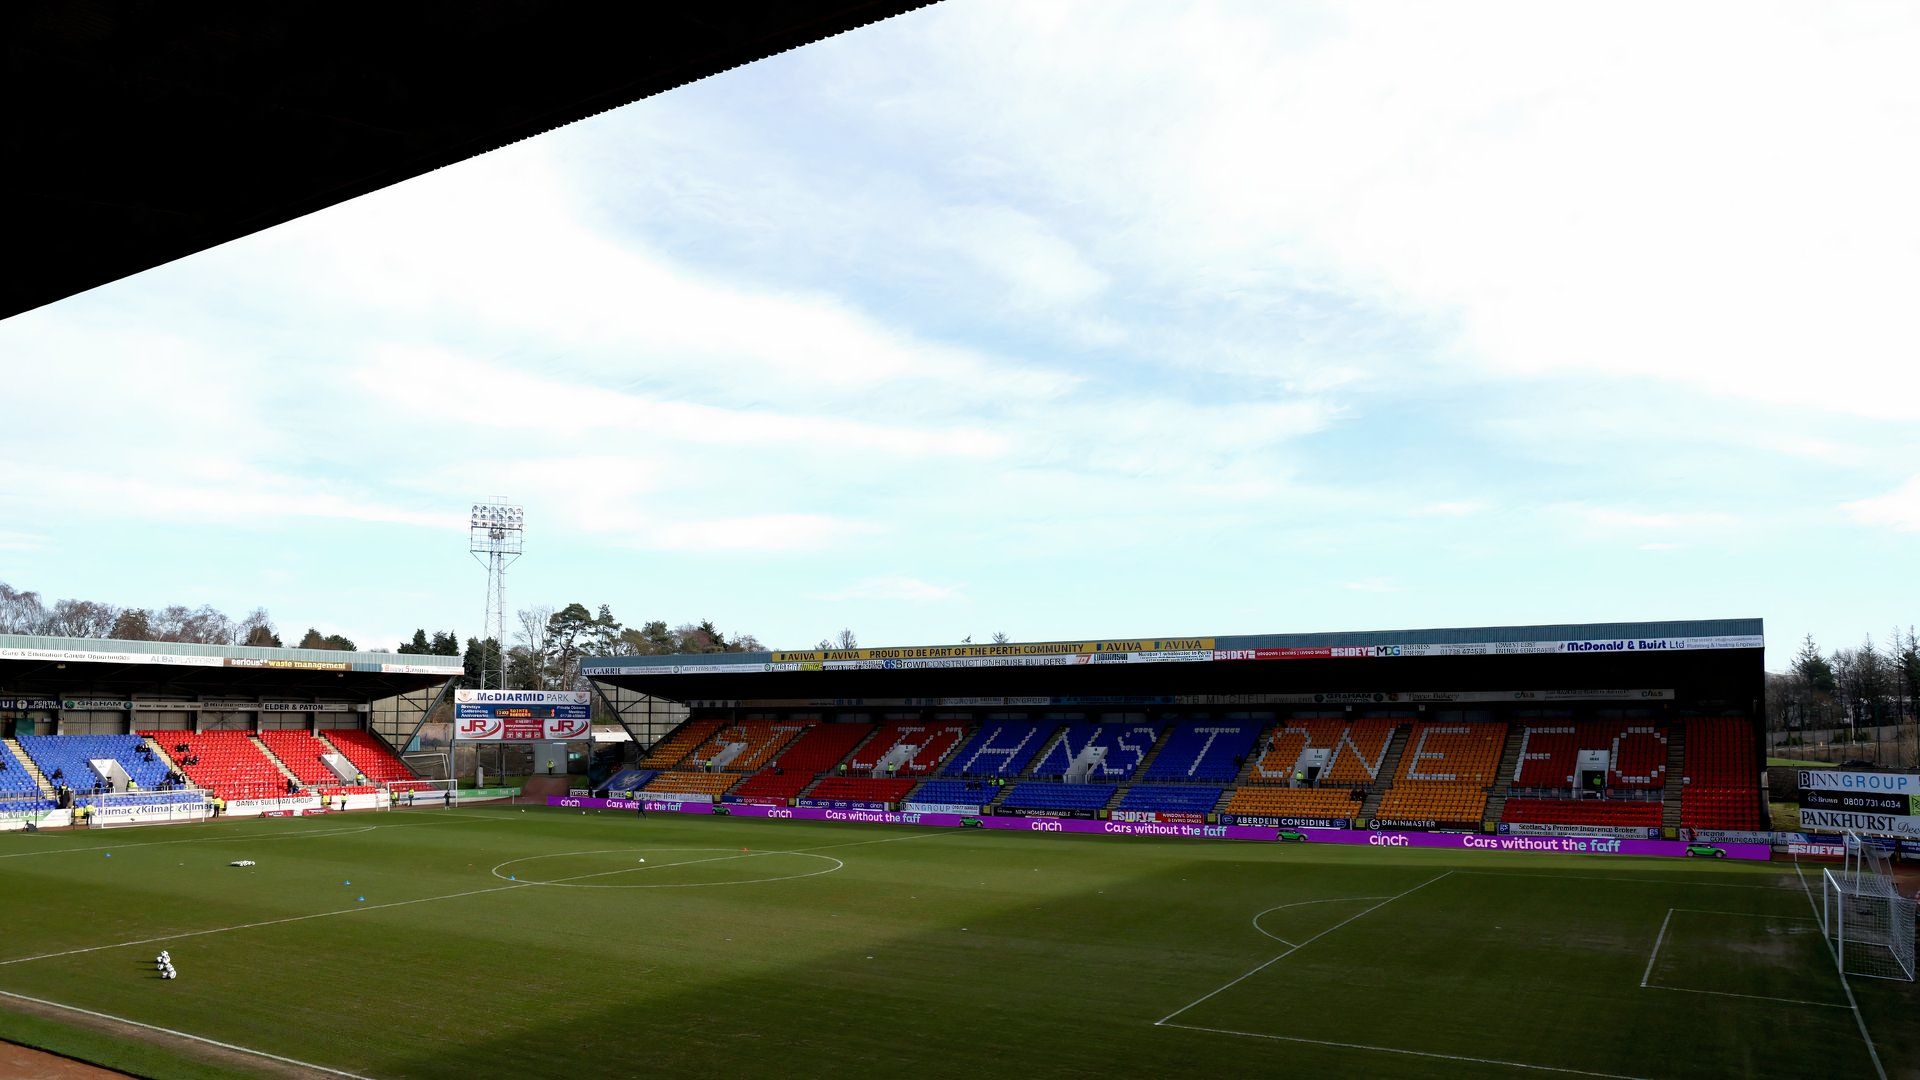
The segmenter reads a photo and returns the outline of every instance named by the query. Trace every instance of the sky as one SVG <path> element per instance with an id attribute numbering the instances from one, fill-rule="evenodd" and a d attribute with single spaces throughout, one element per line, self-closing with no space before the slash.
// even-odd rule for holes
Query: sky
<path id="1" fill-rule="evenodd" d="M 1039 4 L 954 0 L 699 82 L 1 322 L 7 437 L 0 445 L 0 580 L 53 597 L 270 610 L 285 637 L 311 626 L 389 648 L 420 627 L 478 633 L 485 574 L 466 552 L 468 505 L 494 495 L 526 506 L 528 554 L 509 572 L 509 606 L 607 603 L 622 620 L 712 621 L 789 649 L 851 627 L 865 645 L 1318 631 L 1634 619 L 1764 617 L 1774 669 L 1809 632 L 1830 650 L 1920 616 L 1920 79 L 1920 8 L 1909 4 Z"/>

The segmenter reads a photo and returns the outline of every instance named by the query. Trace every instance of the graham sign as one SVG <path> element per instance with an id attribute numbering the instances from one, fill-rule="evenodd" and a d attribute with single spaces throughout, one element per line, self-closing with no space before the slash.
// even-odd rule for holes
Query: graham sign
<path id="1" fill-rule="evenodd" d="M 587 738 L 590 732 L 590 694 L 584 691 L 457 690 L 456 694 L 454 736 L 455 740 L 504 742 L 535 741 L 566 741 Z"/>

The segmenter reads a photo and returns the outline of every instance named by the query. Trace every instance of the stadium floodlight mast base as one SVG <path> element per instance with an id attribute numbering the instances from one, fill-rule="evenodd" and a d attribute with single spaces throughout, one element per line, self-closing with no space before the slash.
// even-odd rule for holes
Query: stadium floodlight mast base
<path id="1" fill-rule="evenodd" d="M 470 515 L 470 553 L 488 572 L 486 606 L 482 634 L 491 637 L 496 646 L 493 656 L 489 657 L 482 642 L 480 689 L 488 688 L 488 668 L 490 659 L 494 667 L 492 688 L 505 689 L 506 633 L 505 577 L 507 568 L 524 552 L 524 507 L 508 504 L 503 497 L 494 496 L 485 501 L 472 504 Z"/>

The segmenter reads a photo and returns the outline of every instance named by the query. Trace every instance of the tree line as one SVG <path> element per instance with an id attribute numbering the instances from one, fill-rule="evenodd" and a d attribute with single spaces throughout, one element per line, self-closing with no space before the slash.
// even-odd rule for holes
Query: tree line
<path id="1" fill-rule="evenodd" d="M 1920 708 L 1920 639 L 1911 625 L 1903 631 L 1897 626 L 1879 643 L 1869 634 L 1859 646 L 1823 652 L 1810 633 L 1804 638 L 1786 672 L 1767 675 L 1767 708 L 1769 725 L 1777 730 L 1863 725 L 1899 724 L 1914 717 Z"/>

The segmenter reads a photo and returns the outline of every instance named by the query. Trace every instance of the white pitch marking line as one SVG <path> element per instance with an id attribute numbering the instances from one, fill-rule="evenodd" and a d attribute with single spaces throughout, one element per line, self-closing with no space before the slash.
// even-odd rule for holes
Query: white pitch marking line
<path id="1" fill-rule="evenodd" d="M 1766 995 L 1757 995 L 1732 992 L 1643 983 L 1643 988 L 1669 991 L 1722 996 L 1752 1000 L 1760 1000 L 1791 1004 L 1833 1008 L 1845 1010 L 1848 1006 L 1841 1004 L 1800 999 L 1791 999 Z"/>
<path id="2" fill-rule="evenodd" d="M 1194 1007 L 1249 978 L 1294 952 L 1372 912 L 1431 884 L 1452 875 L 1455 871 L 1450 870 L 1400 893 L 1389 897 L 1312 936 L 1232 980 L 1169 1014 L 1156 1022 L 1156 1026 L 1162 1025 Z"/>
<path id="3" fill-rule="evenodd" d="M 353 1080 L 372 1080 L 361 1075 L 177 1030 L 32 996 L 6 991 L 0 991 L 1 996 L 127 1025 L 245 1054 L 267 1059 Z"/>
<path id="4" fill-rule="evenodd" d="M 1791 891 L 1791 885 L 1751 885 L 1747 884 L 1649 878 L 1588 875 L 1565 875 L 1512 871 L 1462 870 L 1458 874 L 1473 876 L 1522 877 L 1561 880 L 1580 880 L 1627 884 L 1692 887 L 1727 888 L 1766 891 Z"/>
<path id="5" fill-rule="evenodd" d="M 1655 942 L 1650 952 L 1649 959 L 1640 984 L 1641 988 L 1647 988 L 1657 959 L 1658 953 L 1670 924 L 1671 917 L 1674 909 L 1669 908 L 1665 914 Z"/>
<path id="6" fill-rule="evenodd" d="M 62 847 L 0 855 L 0 859 L 11 859 L 24 857 L 99 851 L 127 851 L 156 846 L 166 846 L 194 843 L 246 843 L 355 834 L 388 829 L 456 824 L 479 823 L 508 820 L 473 817 L 465 817 L 453 821 L 411 822 L 286 832 L 280 835 L 254 835 L 241 833 L 134 844 L 112 844 L 87 847 Z"/>
<path id="7" fill-rule="evenodd" d="M 1881 1062 L 1844 970 L 1840 957 L 1823 929 L 1822 937 L 1829 953 L 1833 958 L 1851 1009 L 1870 1056 L 1879 1080 L 1887 1080 L 1887 1074 Z M 1795 872 L 1801 883 L 1818 922 L 1820 912 L 1800 867 L 1798 856 L 1794 855 Z"/>
<path id="8" fill-rule="evenodd" d="M 1774 920 L 1816 922 L 1814 918 L 1792 915 L 1783 915 L 1703 909 L 1679 908 L 1671 908 L 1670 911 L 1766 919 Z"/>
<path id="9" fill-rule="evenodd" d="M 1609 1080 L 1642 1080 L 1628 1075 L 1449 1054 L 1444 1053 L 1274 1034 L 1249 1032 L 1160 1021 L 1157 1025 L 1178 1029 L 1349 1049 L 1479 1064 L 1495 1065 L 1526 1070 L 1605 1078 Z"/>
<path id="10" fill-rule="evenodd" d="M 1253 917 L 1252 924 L 1257 931 L 1272 939 L 1296 948 L 1300 946 L 1267 931 L 1260 924 L 1260 919 L 1270 912 L 1297 907 L 1328 903 L 1361 901 L 1387 899 L 1379 896 L 1365 896 L 1361 897 L 1339 897 L 1302 901 L 1275 906 L 1261 911 Z"/>
<path id="11" fill-rule="evenodd" d="M 495 887 L 372 905 L 358 905 L 354 907 L 225 927 L 183 932 L 106 945 L 0 960 L 0 967 L 46 959 L 53 959 L 119 948 L 166 942 L 239 930 L 251 929 L 349 914 L 532 887 L 535 883 L 514 882 Z M 837 847 L 854 846 L 947 835 L 943 833 L 928 833 L 925 837 L 917 835 L 830 845 L 817 848 L 771 853 L 792 854 Z M 168 841 L 138 846 L 155 846 L 195 841 Z M 396 828 L 404 826 L 396 824 L 369 828 Z"/>

